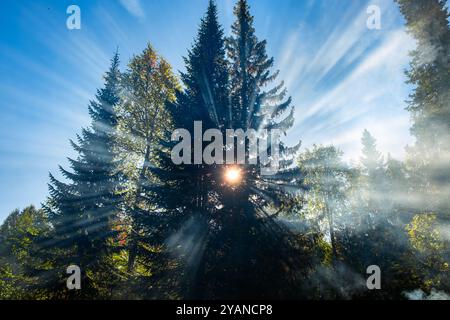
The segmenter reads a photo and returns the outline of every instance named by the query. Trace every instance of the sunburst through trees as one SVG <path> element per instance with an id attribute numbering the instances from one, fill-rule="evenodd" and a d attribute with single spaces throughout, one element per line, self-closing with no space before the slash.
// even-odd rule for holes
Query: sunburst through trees
<path id="1" fill-rule="evenodd" d="M 69 160 L 71 170 L 60 168 L 63 180 L 50 176 L 49 197 L 41 210 L 33 207 L 13 212 L 0 229 L 0 299 L 22 298 L 51 299 L 336 299 L 362 298 L 381 299 L 445 296 L 450 289 L 448 221 L 449 97 L 449 42 L 448 12 L 442 0 L 397 0 L 411 34 L 418 42 L 408 76 L 415 86 L 408 109 L 412 115 L 412 133 L 418 138 L 415 146 L 408 149 L 408 160 L 403 162 L 382 155 L 373 136 L 367 130 L 362 134 L 363 156 L 357 166 L 344 163 L 341 150 L 333 146 L 317 146 L 302 150 L 301 145 L 287 146 L 282 139 L 294 125 L 294 108 L 283 82 L 278 82 L 273 60 L 266 52 L 267 43 L 258 39 L 247 0 L 238 0 L 234 8 L 235 21 L 227 38 L 219 22 L 217 5 L 210 0 L 192 45 L 184 59 L 185 71 L 177 78 L 168 62 L 149 44 L 142 53 L 131 59 L 126 70 L 119 72 L 119 54 L 114 55 L 103 85 L 88 108 L 93 123 L 71 145 L 79 156 Z M 81 271 L 81 290 L 68 290 L 66 269 L 75 264 Z M 382 286 L 366 287 L 367 270 L 382 270 Z"/>

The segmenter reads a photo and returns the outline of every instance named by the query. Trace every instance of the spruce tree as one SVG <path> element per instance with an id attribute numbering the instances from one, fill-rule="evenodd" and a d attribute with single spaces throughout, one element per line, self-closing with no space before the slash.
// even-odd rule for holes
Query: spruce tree
<path id="1" fill-rule="evenodd" d="M 411 196 L 410 206 L 412 210 L 424 217 L 416 216 L 417 221 L 427 220 L 429 216 L 436 214 L 438 222 L 447 223 L 450 217 L 450 202 L 448 198 L 450 182 L 450 34 L 448 2 L 444 0 L 397 0 L 401 11 L 405 18 L 408 32 L 416 41 L 416 48 L 411 53 L 411 59 L 410 68 L 407 72 L 408 82 L 414 86 L 407 109 L 410 113 L 413 124 L 411 132 L 416 139 L 415 144 L 408 149 L 407 160 L 408 174 Z M 450 251 L 447 247 L 444 254 L 446 257 L 450 256 Z"/>
<path id="2" fill-rule="evenodd" d="M 384 161 L 382 155 L 377 149 L 376 139 L 371 135 L 369 131 L 364 130 L 361 142 L 363 146 L 362 152 L 361 163 L 360 189 L 363 196 L 361 200 L 362 202 L 360 207 L 361 213 L 360 213 L 365 221 L 367 227 L 372 227 L 375 219 L 378 219 L 383 205 L 384 187 Z"/>
<path id="3" fill-rule="evenodd" d="M 284 134 L 294 125 L 294 109 L 291 105 L 292 99 L 288 96 L 283 82 L 270 88 L 270 84 L 277 78 L 278 72 L 271 72 L 274 62 L 273 58 L 269 58 L 266 52 L 266 41 L 259 41 L 255 34 L 255 30 L 253 26 L 253 17 L 250 13 L 248 4 L 246 0 L 239 0 L 234 9 L 236 20 L 232 27 L 232 36 L 227 41 L 227 51 L 229 58 L 230 79 L 231 87 L 230 91 L 233 119 L 232 128 L 253 129 L 257 131 L 278 129 Z M 301 176 L 298 168 L 290 169 L 293 162 L 293 155 L 299 150 L 301 142 L 292 148 L 286 147 L 282 142 L 280 148 L 281 167 L 279 172 L 273 177 L 256 174 L 257 168 L 248 168 L 252 180 L 258 180 L 262 182 L 264 191 L 282 198 L 284 194 L 289 193 L 289 182 Z M 247 193 L 242 196 L 243 200 L 247 202 L 251 194 Z"/>
<path id="4" fill-rule="evenodd" d="M 292 257 L 301 257 L 300 252 L 293 250 L 291 233 L 277 221 L 278 215 L 287 208 L 302 187 L 303 174 L 298 167 L 292 167 L 294 156 L 300 147 L 300 143 L 290 149 L 280 142 L 280 168 L 275 175 L 264 175 L 260 173 L 261 163 L 255 166 L 245 164 L 243 172 L 246 180 L 237 194 L 233 194 L 234 199 L 231 207 L 225 200 L 225 205 L 237 218 L 237 222 L 232 222 L 230 242 L 243 242 L 243 247 L 235 246 L 237 260 L 236 282 L 246 283 L 250 291 L 243 290 L 243 294 L 253 295 L 257 290 L 264 296 L 269 287 L 255 286 L 255 282 L 261 281 L 274 288 L 288 280 L 291 275 L 297 271 L 299 261 Z M 292 100 L 288 95 L 283 82 L 273 85 L 279 71 L 271 72 L 275 60 L 267 55 L 265 40 L 261 41 L 257 38 L 250 9 L 246 0 L 238 0 L 234 10 L 236 20 L 232 27 L 232 36 L 227 39 L 227 53 L 229 58 L 230 80 L 230 91 L 233 119 L 232 128 L 254 129 L 259 133 L 265 130 L 278 130 L 284 134 L 294 125 L 294 108 L 291 104 Z M 242 274 L 249 274 L 252 268 L 260 268 L 261 273 L 253 273 L 255 277 L 244 278 Z M 264 255 L 272 255 L 271 267 L 264 263 Z M 286 267 L 291 270 L 291 274 L 281 271 Z M 268 151 L 271 152 L 273 146 L 268 141 Z M 264 274 L 271 274 L 274 278 L 268 279 Z M 306 271 L 306 261 L 300 261 Z M 269 139 L 260 134 L 259 139 Z M 261 251 L 261 243 L 265 249 Z M 288 290 L 284 293 L 289 296 Z M 256 263 L 251 263 L 252 258 Z"/>
<path id="5" fill-rule="evenodd" d="M 106 74 L 104 87 L 97 92 L 96 99 L 89 104 L 89 111 L 92 121 L 91 128 L 83 129 L 81 136 L 77 136 L 77 143 L 71 141 L 72 146 L 78 153 L 78 159 L 69 159 L 72 172 L 60 167 L 61 174 L 66 178 L 67 182 L 58 181 L 51 173 L 49 186 L 50 196 L 45 206 L 54 232 L 52 245 L 56 251 L 54 265 L 54 274 L 48 281 L 59 281 L 59 285 L 55 282 L 55 286 L 60 289 L 65 289 L 66 268 L 71 265 L 78 265 L 82 272 L 82 280 L 83 290 L 74 295 L 95 296 L 99 294 L 95 289 L 94 278 L 96 273 L 106 266 L 106 262 L 101 260 L 107 256 L 111 248 L 108 242 L 113 235 L 112 222 L 117 219 L 120 208 L 120 197 L 118 193 L 120 174 L 116 169 L 118 164 L 115 159 L 114 144 L 115 129 L 117 124 L 117 117 L 114 109 L 119 102 L 119 56 L 117 52 L 112 59 L 110 69 Z M 103 274 L 108 274 L 109 270 L 103 270 Z"/>
<path id="6" fill-rule="evenodd" d="M 411 131 L 416 139 L 415 145 L 408 150 L 410 173 L 413 179 L 417 198 L 423 194 L 428 195 L 423 198 L 422 209 L 448 212 L 450 205 L 447 197 L 450 180 L 450 168 L 449 164 L 450 152 L 450 29 L 448 20 L 449 14 L 446 0 L 397 0 L 401 11 L 405 17 L 407 30 L 416 41 L 416 49 L 411 53 L 412 61 L 407 74 L 410 84 L 414 85 L 414 90 L 410 97 L 409 105 L 407 109 L 411 114 L 413 125 Z"/>
<path id="7" fill-rule="evenodd" d="M 217 166 L 204 164 L 176 165 L 172 162 L 170 150 L 175 146 L 175 142 L 170 143 L 172 132 L 168 130 L 166 134 L 166 139 L 162 140 L 159 149 L 159 164 L 150 170 L 160 182 L 145 188 L 160 209 L 159 220 L 155 220 L 155 225 L 165 226 L 164 231 L 169 237 L 167 244 L 170 250 L 175 250 L 180 258 L 185 261 L 185 271 L 179 273 L 184 275 L 180 281 L 182 285 L 182 295 L 186 297 L 199 297 L 201 288 L 198 284 L 201 280 L 203 271 L 204 250 L 210 229 L 210 223 L 219 210 L 220 204 L 217 190 L 221 183 Z M 194 137 L 194 122 L 201 122 L 203 131 L 213 128 L 225 131 L 230 116 L 228 86 L 228 73 L 225 52 L 223 31 L 218 22 L 217 8 L 214 2 L 210 1 L 207 11 L 201 22 L 197 37 L 185 60 L 186 72 L 180 75 L 185 89 L 177 93 L 177 101 L 167 106 L 171 113 L 174 128 L 187 129 Z M 189 156 L 193 157 L 193 149 Z"/>
<path id="8" fill-rule="evenodd" d="M 362 138 L 362 145 L 363 145 L 361 161 L 363 168 L 364 173 L 373 179 L 383 168 L 383 159 L 381 153 L 377 149 L 376 139 L 371 135 L 369 131 L 364 130 Z"/>
<path id="9" fill-rule="evenodd" d="M 279 297 L 288 292 L 286 288 L 288 281 L 299 275 L 298 266 L 303 262 L 303 271 L 307 269 L 305 261 L 299 262 L 304 257 L 293 247 L 293 236 L 285 226 L 275 220 L 301 186 L 302 175 L 298 168 L 292 168 L 293 156 L 300 146 L 289 148 L 281 144 L 281 167 L 278 173 L 271 176 L 262 176 L 260 162 L 256 165 L 238 165 L 242 178 L 238 185 L 230 185 L 223 178 L 230 166 L 217 164 L 187 164 L 175 165 L 170 158 L 170 151 L 177 143 L 168 143 L 172 132 L 167 132 L 167 138 L 161 144 L 159 162 L 151 171 L 160 181 L 147 190 L 163 212 L 162 216 L 168 221 L 166 229 L 176 233 L 168 240 L 169 248 L 175 250 L 184 261 L 186 269 L 183 273 L 184 295 L 193 298 L 234 298 Z M 206 15 L 202 20 L 197 38 L 185 61 L 187 71 L 181 75 L 185 89 L 177 95 L 177 103 L 169 104 L 175 128 L 187 129 L 194 137 L 194 121 L 202 121 L 203 131 L 211 128 L 220 129 L 225 137 L 227 129 L 255 129 L 258 133 L 263 129 L 278 129 L 284 132 L 293 124 L 293 110 L 290 106 L 290 99 L 284 100 L 286 93 L 281 84 L 267 91 L 262 90 L 276 77 L 269 72 L 274 61 L 268 58 L 265 51 L 265 42 L 258 42 L 254 34 L 251 18 L 246 1 L 239 1 L 235 11 L 239 18 L 235 25 L 236 36 L 228 41 L 229 61 L 226 60 L 223 32 L 218 22 L 216 5 L 211 0 Z M 278 121 L 285 111 L 290 109 L 289 115 Z M 240 28 L 241 23 L 248 27 Z"/>
<path id="10" fill-rule="evenodd" d="M 253 17 L 250 13 L 250 9 L 246 0 L 239 0 L 234 9 L 236 20 L 232 26 L 232 35 L 227 41 L 227 52 L 230 59 L 231 94 L 234 126 L 245 129 L 249 128 L 258 129 L 264 128 L 279 129 L 286 132 L 293 124 L 293 113 L 294 109 L 291 105 L 292 100 L 289 96 L 285 101 L 287 91 L 282 83 L 267 91 L 263 89 L 276 79 L 278 72 L 272 73 L 271 69 L 274 62 L 273 58 L 269 58 L 266 52 L 266 41 L 259 41 L 255 34 L 255 30 L 253 26 Z M 280 122 L 273 121 L 288 110 L 292 111 Z"/>

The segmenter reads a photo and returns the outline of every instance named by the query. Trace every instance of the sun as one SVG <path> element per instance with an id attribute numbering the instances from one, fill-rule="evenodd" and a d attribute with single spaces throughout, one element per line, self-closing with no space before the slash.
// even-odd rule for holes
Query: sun
<path id="1" fill-rule="evenodd" d="M 240 168 L 236 167 L 232 166 L 234 167 L 227 167 L 225 170 L 224 177 L 226 182 L 231 185 L 235 186 L 240 184 L 242 180 L 242 171 Z"/>

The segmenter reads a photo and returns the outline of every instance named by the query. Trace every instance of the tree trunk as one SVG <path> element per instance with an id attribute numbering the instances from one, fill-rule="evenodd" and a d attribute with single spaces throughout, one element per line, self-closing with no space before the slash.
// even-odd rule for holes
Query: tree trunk
<path id="1" fill-rule="evenodd" d="M 132 273 L 134 269 L 135 263 L 137 257 L 138 243 L 137 234 L 136 230 L 138 227 L 133 219 L 132 223 L 132 227 L 130 240 L 130 244 L 128 264 L 127 269 L 128 273 Z M 150 160 L 150 156 L 151 150 L 149 140 L 147 140 L 147 144 L 144 159 L 144 163 L 141 170 L 137 184 L 137 188 L 135 198 L 132 215 L 133 215 L 137 207 L 139 201 L 139 197 L 142 191 L 142 186 L 144 182 L 147 164 Z"/>
<path id="2" fill-rule="evenodd" d="M 334 229 L 334 222 L 333 215 L 329 207 L 328 203 L 325 204 L 326 208 L 326 212 L 329 224 L 330 233 L 330 237 L 332 249 L 332 256 L 333 266 L 337 260 L 337 254 L 336 241 Z"/>

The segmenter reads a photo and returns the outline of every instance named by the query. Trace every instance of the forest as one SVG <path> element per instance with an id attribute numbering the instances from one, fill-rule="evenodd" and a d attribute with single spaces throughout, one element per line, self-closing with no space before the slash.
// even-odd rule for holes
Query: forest
<path id="1" fill-rule="evenodd" d="M 48 197 L 39 204 L 11 212 L 0 227 L 0 300 L 205 300 L 228 299 L 361 300 L 450 299 L 450 36 L 449 13 L 445 0 L 395 0 L 405 20 L 408 33 L 416 42 L 406 74 L 413 89 L 405 107 L 410 115 L 414 145 L 406 146 L 406 159 L 399 160 L 380 152 L 376 137 L 366 130 L 360 133 L 362 156 L 357 164 L 347 164 L 337 146 L 317 144 L 309 148 L 303 147 L 300 136 L 294 146 L 279 142 L 279 170 L 270 176 L 261 173 L 262 162 L 239 164 L 173 163 L 172 150 L 179 142 L 172 139 L 173 130 L 183 128 L 195 138 L 195 122 L 202 122 L 203 130 L 217 129 L 226 137 L 227 130 L 253 130 L 261 134 L 276 129 L 285 136 L 294 124 L 294 103 L 267 52 L 270 43 L 258 38 L 248 0 L 236 0 L 231 37 L 225 36 L 215 1 L 210 0 L 192 43 L 184 58 L 185 70 L 179 74 L 173 71 L 170 63 L 150 45 L 122 66 L 119 50 L 113 54 L 103 84 L 87 108 L 91 121 L 70 143 L 78 157 L 69 160 L 70 168 L 60 167 L 61 180 L 49 173 Z M 81 272 L 80 289 L 68 288 L 70 266 L 77 266 Z M 375 289 L 368 286 L 369 270 L 379 270 L 381 282 Z M 268 144 L 266 152 L 273 154 L 275 146 Z M 208 147 L 209 141 L 200 141 L 200 148 Z M 220 140 L 224 154 L 227 145 Z"/>

